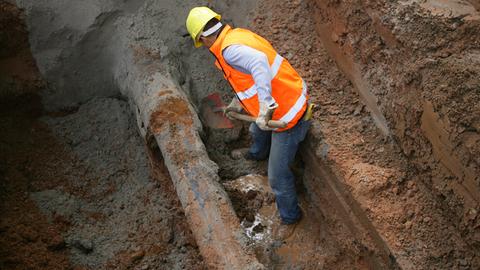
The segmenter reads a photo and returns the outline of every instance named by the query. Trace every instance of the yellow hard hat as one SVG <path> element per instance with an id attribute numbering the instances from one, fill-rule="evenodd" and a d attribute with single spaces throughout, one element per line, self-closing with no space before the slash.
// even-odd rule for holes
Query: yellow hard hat
<path id="1" fill-rule="evenodd" d="M 186 20 L 186 24 L 187 30 L 192 38 L 194 42 L 195 47 L 200 47 L 204 44 L 199 41 L 199 35 L 203 30 L 205 26 L 211 19 L 215 18 L 219 20 L 221 19 L 221 15 L 218 14 L 209 8 L 207 7 L 194 7 L 190 12 Z"/>

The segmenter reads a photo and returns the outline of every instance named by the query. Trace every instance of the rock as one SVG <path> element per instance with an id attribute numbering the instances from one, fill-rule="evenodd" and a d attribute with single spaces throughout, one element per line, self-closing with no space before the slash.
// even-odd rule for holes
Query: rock
<path id="1" fill-rule="evenodd" d="M 145 251 L 143 250 L 138 250 L 140 251 L 133 252 L 130 256 L 130 260 L 131 262 L 135 262 L 141 259 L 145 256 Z"/>
<path id="2" fill-rule="evenodd" d="M 362 111 L 364 106 L 363 104 L 358 104 L 360 105 L 357 105 L 353 113 L 354 117 L 355 116 L 359 115 Z"/>
<path id="3" fill-rule="evenodd" d="M 93 251 L 94 247 L 94 245 L 92 241 L 88 239 L 83 239 L 83 238 L 81 239 L 77 239 L 73 241 L 73 247 L 74 247 L 81 251 L 82 253 L 87 254 L 91 253 Z"/>
<path id="4" fill-rule="evenodd" d="M 475 220 L 478 214 L 477 210 L 476 210 L 472 208 L 468 210 L 466 216 L 469 221 L 471 221 Z"/>
<path id="5" fill-rule="evenodd" d="M 47 246 L 49 250 L 55 251 L 60 250 L 64 248 L 65 248 L 66 244 L 63 237 L 59 235 L 57 235 L 50 239 L 49 240 L 48 246 Z"/>
<path id="6" fill-rule="evenodd" d="M 253 226 L 253 230 L 252 228 L 253 232 L 258 233 L 264 232 L 263 231 L 265 227 L 266 226 L 264 226 L 260 223 L 258 224 L 254 227 Z"/>
<path id="7" fill-rule="evenodd" d="M 412 221 L 406 221 L 404 225 L 407 230 L 410 230 L 412 226 Z"/>
<path id="8" fill-rule="evenodd" d="M 230 157 L 231 155 L 232 159 L 234 159 L 236 160 L 244 158 L 248 151 L 248 148 L 242 148 L 240 149 L 236 149 L 232 151 Z"/>

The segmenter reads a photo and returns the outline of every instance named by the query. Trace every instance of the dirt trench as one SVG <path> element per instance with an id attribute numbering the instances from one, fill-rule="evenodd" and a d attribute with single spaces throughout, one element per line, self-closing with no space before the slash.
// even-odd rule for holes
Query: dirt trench
<path id="1" fill-rule="evenodd" d="M 266 175 L 266 162 L 252 162 L 233 156 L 231 151 L 249 146 L 248 124 L 237 122 L 232 130 L 218 130 L 200 125 L 202 99 L 211 92 L 220 92 L 226 103 L 231 96 L 219 73 L 205 63 L 213 60 L 205 51 L 194 51 L 188 39 L 182 37 L 183 16 L 167 16 L 173 12 L 187 13 L 190 8 L 206 1 L 184 1 L 176 4 L 153 1 L 126 1 L 122 5 L 85 3 L 93 11 L 83 14 L 57 3 L 18 1 L 26 13 L 7 3 L 1 3 L 2 14 L 2 42 L 9 41 L 0 55 L 2 110 L 1 160 L 2 205 L 0 269 L 190 269 L 221 268 L 226 265 L 207 239 L 218 235 L 199 236 L 203 208 L 182 201 L 188 193 L 179 186 L 179 179 L 195 179 L 197 165 L 227 193 L 218 193 L 222 214 L 227 213 L 228 225 L 242 232 L 231 244 L 243 247 L 242 256 L 252 254 L 266 269 L 475 269 L 480 267 L 478 212 L 478 121 L 480 98 L 478 59 L 478 3 L 462 1 L 447 6 L 441 1 L 404 1 L 396 3 L 385 1 L 264 1 L 257 3 L 258 7 L 241 2 L 207 1 L 234 25 L 248 27 L 268 38 L 281 55 L 288 59 L 308 83 L 311 100 L 318 105 L 312 127 L 295 165 L 301 206 L 306 214 L 294 237 L 284 242 L 274 241 L 272 232 L 278 223 L 274 200 Z M 193 129 L 192 138 L 170 138 L 186 127 Z M 203 156 L 204 150 L 215 163 L 188 163 Z M 179 89 L 181 93 L 166 103 L 154 103 L 159 98 L 168 97 Z M 193 202 L 211 203 L 199 192 Z M 30 34 L 30 47 L 23 21 L 25 16 Z M 167 30 L 176 34 L 165 38 L 161 35 Z M 56 14 L 56 20 L 46 20 L 47 14 Z M 162 156 L 166 152 L 175 152 L 174 158 Z M 196 140 L 197 131 L 203 141 L 200 146 Z M 182 148 L 185 140 L 194 146 Z"/>

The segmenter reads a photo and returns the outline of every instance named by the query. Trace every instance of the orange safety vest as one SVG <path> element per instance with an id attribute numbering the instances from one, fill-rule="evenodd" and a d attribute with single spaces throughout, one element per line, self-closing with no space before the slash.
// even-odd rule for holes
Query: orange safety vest
<path id="1" fill-rule="evenodd" d="M 217 60 L 215 63 L 217 67 L 223 71 L 225 77 L 229 82 L 241 103 L 243 108 L 252 116 L 257 117 L 259 112 L 259 104 L 256 86 L 252 75 L 241 72 L 230 66 L 225 60 L 222 53 L 224 49 L 231 45 L 245 45 L 262 52 L 267 56 L 270 66 L 273 78 L 271 82 L 272 87 L 271 92 L 272 96 L 279 106 L 274 112 L 271 120 L 279 120 L 288 123 L 285 128 L 274 131 L 283 131 L 292 128 L 300 119 L 306 110 L 308 97 L 305 83 L 288 61 L 279 55 L 268 41 L 256 34 L 248 30 L 239 28 L 233 29 L 227 24 L 217 38 L 214 44 L 210 47 L 210 51 L 214 54 Z"/>

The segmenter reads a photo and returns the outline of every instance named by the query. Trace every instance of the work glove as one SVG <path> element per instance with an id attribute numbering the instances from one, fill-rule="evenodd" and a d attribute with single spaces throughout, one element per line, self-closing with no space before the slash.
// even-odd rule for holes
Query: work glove
<path id="1" fill-rule="evenodd" d="M 231 111 L 239 113 L 241 112 L 243 108 L 242 107 L 238 99 L 239 98 L 234 97 L 228 106 L 224 108 L 224 113 L 230 120 L 234 120 L 234 118 L 230 116 L 228 112 L 232 112 Z"/>
<path id="2" fill-rule="evenodd" d="M 275 110 L 276 109 L 278 108 L 278 104 L 276 103 L 271 104 L 270 106 L 268 105 L 264 102 L 260 102 L 259 114 L 256 120 L 256 123 L 258 127 L 262 130 L 266 131 L 270 131 L 275 129 L 268 126 L 268 121 L 270 121 Z"/>

